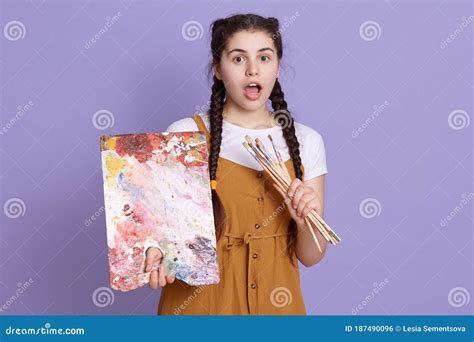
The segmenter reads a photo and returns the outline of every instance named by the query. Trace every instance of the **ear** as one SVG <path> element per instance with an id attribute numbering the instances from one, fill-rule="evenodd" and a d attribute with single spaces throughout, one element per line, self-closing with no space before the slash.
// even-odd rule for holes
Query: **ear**
<path id="1" fill-rule="evenodd" d="M 218 65 L 214 65 L 213 69 L 214 71 L 214 73 L 217 78 L 217 79 L 222 80 L 222 79 L 220 71 L 220 66 Z"/>

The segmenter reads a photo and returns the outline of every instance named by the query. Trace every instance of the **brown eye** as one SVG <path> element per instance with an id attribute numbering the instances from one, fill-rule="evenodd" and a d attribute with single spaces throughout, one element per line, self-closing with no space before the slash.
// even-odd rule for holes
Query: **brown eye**
<path id="1" fill-rule="evenodd" d="M 270 60 L 271 59 L 267 56 L 261 56 L 261 60 L 265 62 Z"/>
<path id="2" fill-rule="evenodd" d="M 245 59 L 241 56 L 238 56 L 234 58 L 234 61 L 238 63 L 240 63 Z"/>

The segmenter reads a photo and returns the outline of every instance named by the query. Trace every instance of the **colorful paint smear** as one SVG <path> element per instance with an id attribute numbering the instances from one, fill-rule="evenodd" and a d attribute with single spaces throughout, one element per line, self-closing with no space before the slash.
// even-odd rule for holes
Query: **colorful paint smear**
<path id="1" fill-rule="evenodd" d="M 166 254 L 163 262 L 166 272 L 191 285 L 205 285 L 219 283 L 219 277 L 216 250 L 216 242 L 208 168 L 208 155 L 205 135 L 199 132 L 183 132 L 171 133 L 166 132 L 157 134 L 141 134 L 107 135 L 101 137 L 101 150 L 106 216 L 107 238 L 111 288 L 122 291 L 129 291 L 142 286 L 149 282 L 150 272 L 144 272 L 145 253 L 148 246 L 158 245 Z"/>

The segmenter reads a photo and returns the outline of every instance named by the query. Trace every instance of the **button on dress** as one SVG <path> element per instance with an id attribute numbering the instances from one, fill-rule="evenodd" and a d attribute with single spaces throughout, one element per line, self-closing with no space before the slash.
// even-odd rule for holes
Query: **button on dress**
<path id="1" fill-rule="evenodd" d="M 220 275 L 220 283 L 204 286 L 191 286 L 177 279 L 173 284 L 167 284 L 162 290 L 157 313 L 161 315 L 305 315 L 306 311 L 300 286 L 299 268 L 296 256 L 292 257 L 293 265 L 287 253 L 287 239 L 288 225 L 291 218 L 281 196 L 273 186 L 273 180 L 262 171 L 255 170 L 223 158 L 219 157 L 216 177 L 218 182 L 217 191 L 226 212 L 227 222 L 222 235 L 217 244 L 217 256 Z M 205 133 L 209 143 L 209 132 L 202 119 L 199 115 L 192 116 L 200 131 Z M 285 162 L 291 176 L 294 177 L 293 161 L 290 159 Z"/>

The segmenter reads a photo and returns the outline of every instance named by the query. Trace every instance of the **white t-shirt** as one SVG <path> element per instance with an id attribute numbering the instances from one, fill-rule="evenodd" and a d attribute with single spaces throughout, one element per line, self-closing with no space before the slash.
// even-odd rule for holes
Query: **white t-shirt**
<path id="1" fill-rule="evenodd" d="M 245 140 L 245 136 L 249 135 L 252 139 L 259 138 L 265 146 L 265 147 L 273 156 L 273 148 L 268 138 L 270 133 L 277 149 L 285 162 L 290 158 L 287 145 L 280 126 L 261 129 L 256 129 L 246 128 L 230 123 L 224 119 L 220 153 L 220 157 L 224 158 L 233 162 L 259 171 L 263 170 L 261 166 L 249 153 L 242 144 Z M 305 169 L 304 180 L 308 180 L 327 173 L 326 158 L 324 144 L 322 137 L 317 131 L 305 125 L 295 122 L 295 130 L 298 141 L 300 145 L 300 156 Z M 198 131 L 198 127 L 193 119 L 189 117 L 174 122 L 165 130 L 169 132 L 175 132 Z M 199 113 L 203 120 L 208 130 L 210 130 L 209 118 L 207 113 Z"/>

